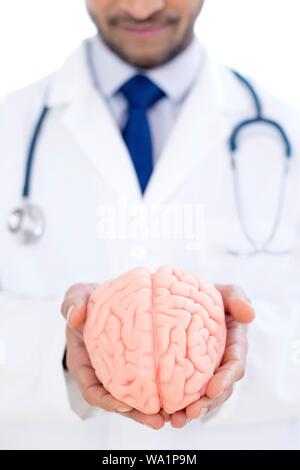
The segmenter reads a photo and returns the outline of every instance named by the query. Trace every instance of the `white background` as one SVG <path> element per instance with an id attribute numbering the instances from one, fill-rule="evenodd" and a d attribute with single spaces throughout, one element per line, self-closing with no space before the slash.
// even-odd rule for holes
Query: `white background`
<path id="1" fill-rule="evenodd" d="M 197 33 L 206 46 L 223 62 L 251 75 L 256 78 L 271 91 L 300 108 L 300 53 L 299 49 L 300 39 L 299 23 L 300 13 L 300 0 L 206 0 L 206 6 L 197 25 Z M 86 14 L 84 0 L 0 0 L 0 97 L 13 90 L 27 85 L 60 66 L 64 59 L 78 44 L 83 38 L 93 33 L 94 29 Z"/>

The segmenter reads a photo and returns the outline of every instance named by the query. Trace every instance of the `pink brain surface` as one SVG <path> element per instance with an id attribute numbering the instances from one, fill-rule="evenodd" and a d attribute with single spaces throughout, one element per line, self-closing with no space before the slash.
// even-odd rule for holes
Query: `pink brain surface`
<path id="1" fill-rule="evenodd" d="M 225 315 L 221 296 L 214 286 L 204 281 L 196 275 L 168 267 L 161 267 L 154 274 L 143 268 L 137 268 L 97 287 L 91 297 L 84 332 L 84 340 L 93 366 L 98 378 L 105 388 L 117 399 L 146 414 L 156 414 L 162 409 L 170 414 L 182 409 L 205 395 L 207 383 L 220 363 L 224 352 L 226 336 Z"/>

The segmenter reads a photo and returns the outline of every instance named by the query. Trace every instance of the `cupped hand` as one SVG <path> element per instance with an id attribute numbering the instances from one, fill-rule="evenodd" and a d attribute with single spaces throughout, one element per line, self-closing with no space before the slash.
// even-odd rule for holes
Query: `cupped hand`
<path id="1" fill-rule="evenodd" d="M 217 287 L 222 296 L 226 314 L 227 337 L 226 341 L 225 350 L 220 367 L 216 370 L 214 375 L 210 380 L 207 387 L 206 395 L 183 410 L 175 413 L 171 417 L 171 425 L 176 428 L 181 428 L 190 420 L 194 420 L 202 417 L 213 410 L 221 406 L 232 395 L 234 384 L 242 378 L 245 372 L 248 346 L 247 337 L 247 324 L 252 322 L 255 317 L 255 312 L 243 290 L 236 286 L 217 286 Z"/>
<path id="2" fill-rule="evenodd" d="M 233 391 L 234 384 L 243 377 L 245 370 L 248 345 L 247 344 L 247 324 L 253 321 L 255 316 L 254 311 L 243 290 L 235 286 L 217 286 L 222 296 L 226 313 L 227 337 L 225 351 L 221 364 L 209 382 L 206 391 L 206 395 L 183 410 L 175 413 L 171 416 L 163 412 L 150 416 L 132 408 L 116 399 L 105 389 L 96 376 L 83 340 L 83 327 L 87 314 L 90 296 L 95 288 L 96 284 L 78 284 L 71 287 L 66 294 L 61 310 L 63 315 L 67 321 L 67 364 L 69 372 L 77 383 L 86 401 L 92 406 L 100 408 L 110 412 L 116 412 L 154 429 L 161 429 L 167 421 L 171 421 L 171 425 L 176 428 L 181 428 L 191 419 L 197 419 L 223 404 L 231 395 Z"/>
<path id="3" fill-rule="evenodd" d="M 126 404 L 116 399 L 105 389 L 96 376 L 88 355 L 83 338 L 83 326 L 86 318 L 89 298 L 95 287 L 95 284 L 79 284 L 71 287 L 66 294 L 64 301 L 61 308 L 61 313 L 67 321 L 67 340 L 66 361 L 69 372 L 78 385 L 84 398 L 89 405 L 111 412 L 119 413 L 140 423 L 157 430 L 163 427 L 165 423 L 169 418 L 166 414 L 146 415 L 139 411 L 131 408 Z"/>

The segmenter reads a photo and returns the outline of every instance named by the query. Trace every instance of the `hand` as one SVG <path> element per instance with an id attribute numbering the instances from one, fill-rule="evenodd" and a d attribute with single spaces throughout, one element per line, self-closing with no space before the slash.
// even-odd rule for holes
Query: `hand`
<path id="1" fill-rule="evenodd" d="M 96 376 L 83 341 L 82 328 L 86 319 L 88 302 L 90 296 L 96 286 L 92 284 L 79 284 L 70 288 L 66 295 L 62 308 L 62 314 L 68 321 L 67 338 L 67 363 L 70 373 L 77 382 L 87 402 L 92 406 L 102 408 L 108 411 L 114 411 L 159 430 L 167 421 L 171 421 L 172 427 L 179 428 L 184 426 L 188 419 L 195 419 L 202 416 L 227 400 L 232 393 L 233 385 L 244 375 L 247 351 L 247 330 L 245 324 L 250 323 L 254 318 L 254 311 L 243 291 L 236 286 L 217 286 L 222 296 L 226 313 L 226 322 L 228 330 L 225 352 L 221 364 L 208 384 L 207 395 L 183 410 L 175 413 L 171 416 L 163 412 L 156 415 L 148 416 L 136 410 L 130 409 L 123 403 L 113 398 L 103 387 Z"/>
<path id="2" fill-rule="evenodd" d="M 217 286 L 222 296 L 226 313 L 227 338 L 224 355 L 221 364 L 208 384 L 206 395 L 186 408 L 185 410 L 174 413 L 171 417 L 171 425 L 176 428 L 181 428 L 191 419 L 198 419 L 222 404 L 231 396 L 234 384 L 244 376 L 248 346 L 247 341 L 247 328 L 246 324 L 252 322 L 255 316 L 254 310 L 251 306 L 249 301 L 244 293 L 240 288 L 233 286 Z"/>
<path id="3" fill-rule="evenodd" d="M 79 284 L 70 288 L 66 294 L 65 299 L 62 305 L 61 311 L 68 324 L 67 331 L 67 352 L 66 361 L 69 372 L 78 385 L 84 398 L 91 406 L 103 409 L 109 412 L 117 412 L 140 423 L 157 430 L 163 427 L 166 421 L 169 420 L 168 416 L 164 413 L 148 416 L 137 410 L 133 409 L 124 403 L 115 399 L 110 393 L 106 391 L 96 376 L 83 340 L 83 326 L 86 318 L 89 298 L 95 287 L 93 284 Z"/>

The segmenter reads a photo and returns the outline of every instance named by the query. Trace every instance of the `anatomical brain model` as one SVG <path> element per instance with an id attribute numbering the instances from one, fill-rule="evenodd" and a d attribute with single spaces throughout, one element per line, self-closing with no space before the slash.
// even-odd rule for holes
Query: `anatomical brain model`
<path id="1" fill-rule="evenodd" d="M 168 267 L 161 267 L 154 274 L 143 268 L 137 268 L 97 287 L 90 299 L 89 312 L 84 332 L 85 343 L 97 376 L 103 385 L 115 398 L 147 414 L 154 414 L 163 409 L 169 414 L 184 408 L 205 394 L 207 383 L 220 363 L 224 352 L 226 336 L 225 315 L 221 296 L 214 286 L 195 275 Z"/>

